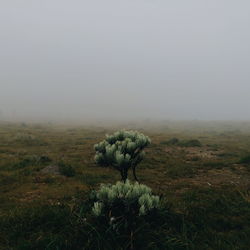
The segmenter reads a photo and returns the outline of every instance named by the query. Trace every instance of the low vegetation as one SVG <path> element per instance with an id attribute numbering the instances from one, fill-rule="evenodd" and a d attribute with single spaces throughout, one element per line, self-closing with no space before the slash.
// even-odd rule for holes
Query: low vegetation
<path id="1" fill-rule="evenodd" d="M 68 177 L 72 177 L 75 176 L 76 173 L 75 172 L 74 168 L 70 165 L 63 162 L 61 162 L 58 164 L 59 168 L 59 172 L 63 175 Z"/>
<path id="2" fill-rule="evenodd" d="M 201 147 L 202 145 L 200 141 L 196 139 L 186 140 L 184 140 L 182 141 L 177 138 L 176 139 L 175 137 L 167 141 L 162 141 L 161 144 L 163 144 L 171 146 L 190 147 Z"/>
<path id="3" fill-rule="evenodd" d="M 107 167 L 98 166 L 93 159 L 95 155 L 93 145 L 98 144 L 107 133 L 112 134 L 116 129 L 101 128 L 67 127 L 47 125 L 17 124 L 1 124 L 0 132 L 0 249 L 108 249 L 181 249 L 186 250 L 215 249 L 248 249 L 250 242 L 250 175 L 247 158 L 239 158 L 248 153 L 250 143 L 249 130 L 231 134 L 227 131 L 208 132 L 203 128 L 185 132 L 181 129 L 156 130 L 150 129 L 141 131 L 152 139 L 152 143 L 143 149 L 147 155 L 137 167 L 137 173 L 140 184 L 136 182 L 118 182 L 120 178 L 119 172 Z M 44 143 L 27 143 L 27 140 L 16 140 L 17 134 L 32 135 Z M 169 138 L 181 138 L 166 144 Z M 133 172 L 128 173 L 128 178 L 132 179 Z M 194 141 L 183 146 L 179 143 Z M 198 142 L 201 146 L 193 146 Z"/>

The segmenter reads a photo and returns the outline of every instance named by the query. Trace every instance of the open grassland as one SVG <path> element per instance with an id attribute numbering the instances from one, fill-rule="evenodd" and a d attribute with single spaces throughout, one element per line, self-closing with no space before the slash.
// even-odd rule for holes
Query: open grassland
<path id="1" fill-rule="evenodd" d="M 196 127 L 192 124 L 182 125 L 175 123 L 150 127 L 130 125 L 125 127 L 138 130 L 151 138 L 152 143 L 146 150 L 146 158 L 137 168 L 138 177 L 141 182 L 151 187 L 154 192 L 163 196 L 173 215 L 166 230 L 153 237 L 170 237 L 169 249 L 249 249 L 250 243 L 250 159 L 250 123 L 238 124 L 203 124 Z M 113 169 L 100 167 L 95 164 L 93 159 L 94 155 L 93 145 L 104 139 L 105 135 L 123 127 L 98 127 L 66 126 L 45 124 L 21 124 L 1 123 L 0 129 L 0 248 L 5 249 L 81 249 L 81 240 L 85 239 L 75 228 L 72 215 L 74 211 L 75 204 L 86 197 L 89 191 L 97 187 L 102 183 L 114 183 L 121 178 L 119 173 Z M 159 246 L 151 249 L 162 249 Z M 178 142 L 172 139 L 177 138 Z"/>

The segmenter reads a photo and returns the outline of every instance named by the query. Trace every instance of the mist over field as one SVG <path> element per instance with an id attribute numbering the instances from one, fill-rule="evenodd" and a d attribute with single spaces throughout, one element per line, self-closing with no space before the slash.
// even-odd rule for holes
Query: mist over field
<path id="1" fill-rule="evenodd" d="M 0 120 L 75 120 L 100 119 L 128 120 L 149 118 L 158 120 L 171 119 L 226 120 L 249 120 L 250 114 L 250 70 L 250 29 L 250 1 L 211 0 L 169 1 L 129 0 L 83 1 L 45 0 L 41 1 L 23 0 L 1 0 L 0 8 Z"/>
<path id="2" fill-rule="evenodd" d="M 247 250 L 250 243 L 250 1 L 242 0 L 76 0 L 0 0 L 0 250 L 56 249 L 79 250 L 164 250 Z"/>

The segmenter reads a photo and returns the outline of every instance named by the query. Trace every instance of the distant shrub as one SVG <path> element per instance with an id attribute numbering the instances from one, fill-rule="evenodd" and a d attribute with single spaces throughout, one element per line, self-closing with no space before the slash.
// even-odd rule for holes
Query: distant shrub
<path id="1" fill-rule="evenodd" d="M 43 164 L 52 162 L 51 158 L 45 155 L 43 155 L 39 157 L 39 163 Z"/>
<path id="2" fill-rule="evenodd" d="M 196 139 L 191 140 L 185 141 L 184 141 L 178 144 L 181 146 L 186 147 L 201 147 L 202 145 L 200 141 Z"/>
<path id="3" fill-rule="evenodd" d="M 160 143 L 166 145 L 170 146 L 174 146 L 189 147 L 201 147 L 202 145 L 200 141 L 196 139 L 189 140 L 185 141 L 181 141 L 177 138 L 173 138 L 167 141 L 163 141 Z"/>
<path id="4" fill-rule="evenodd" d="M 74 174 L 76 174 L 74 169 L 71 165 L 63 163 L 64 162 L 60 162 L 58 165 L 59 169 L 59 172 L 63 175 L 68 177 L 72 177 L 76 175 Z"/>
<path id="5" fill-rule="evenodd" d="M 178 138 L 173 138 L 169 140 L 165 143 L 168 145 L 176 145 L 180 142 Z"/>

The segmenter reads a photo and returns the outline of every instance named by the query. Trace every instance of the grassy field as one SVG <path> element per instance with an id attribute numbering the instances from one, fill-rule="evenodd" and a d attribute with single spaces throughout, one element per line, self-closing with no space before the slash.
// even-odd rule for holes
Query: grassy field
<path id="1" fill-rule="evenodd" d="M 138 177 L 141 182 L 151 187 L 156 194 L 162 195 L 172 215 L 167 228 L 156 237 L 166 237 L 169 241 L 169 249 L 250 249 L 250 156 L 250 123 L 235 124 L 231 123 L 224 124 L 202 123 L 175 123 L 146 126 L 140 125 L 102 126 L 68 126 L 45 124 L 27 124 L 1 123 L 0 129 L 0 249 L 83 249 L 84 233 L 79 230 L 74 221 L 75 205 L 86 198 L 89 191 L 99 187 L 100 183 L 114 183 L 120 179 L 119 173 L 112 169 L 99 167 L 93 161 L 94 154 L 93 145 L 104 139 L 105 135 L 123 127 L 136 129 L 150 137 L 153 143 L 146 149 L 146 158 L 137 168 Z M 160 246 L 155 246 L 149 249 L 165 249 Z"/>

